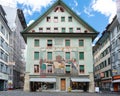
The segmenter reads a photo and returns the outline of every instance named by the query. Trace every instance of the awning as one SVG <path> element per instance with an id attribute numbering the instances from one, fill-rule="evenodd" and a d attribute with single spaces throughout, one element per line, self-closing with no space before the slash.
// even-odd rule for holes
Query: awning
<path id="1" fill-rule="evenodd" d="M 72 82 L 90 82 L 90 79 L 88 78 L 71 78 Z"/>
<path id="2" fill-rule="evenodd" d="M 114 83 L 118 83 L 119 82 L 120 84 L 120 79 L 116 80 L 111 81 Z"/>
<path id="3" fill-rule="evenodd" d="M 37 82 L 56 82 L 56 78 L 30 78 L 30 81 Z"/>

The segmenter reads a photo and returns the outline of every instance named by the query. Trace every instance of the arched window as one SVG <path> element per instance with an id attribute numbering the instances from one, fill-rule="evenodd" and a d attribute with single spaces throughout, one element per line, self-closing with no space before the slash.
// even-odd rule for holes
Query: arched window
<path id="1" fill-rule="evenodd" d="M 59 6 L 57 6 L 54 10 L 54 12 L 64 12 L 64 11 L 63 7 Z"/>

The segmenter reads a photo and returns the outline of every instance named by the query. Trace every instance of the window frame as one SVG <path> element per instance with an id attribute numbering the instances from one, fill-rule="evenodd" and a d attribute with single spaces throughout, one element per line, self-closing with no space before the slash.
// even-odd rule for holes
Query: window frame
<path id="1" fill-rule="evenodd" d="M 52 60 L 53 58 L 53 53 L 51 52 L 47 52 L 47 60 Z M 51 58 L 49 58 L 49 53 L 51 53 Z"/>
<path id="2" fill-rule="evenodd" d="M 65 39 L 65 47 L 70 47 L 71 45 L 70 39 Z M 67 44 L 67 41 L 69 41 L 69 44 Z"/>
<path id="3" fill-rule="evenodd" d="M 51 22 L 51 17 L 49 16 L 46 17 L 46 22 Z"/>
<path id="4" fill-rule="evenodd" d="M 85 73 L 85 65 L 79 65 L 79 73 L 83 73 L 81 74 Z M 83 70 L 82 71 L 81 66 L 83 66 Z"/>
<path id="5" fill-rule="evenodd" d="M 34 39 L 34 45 L 35 47 L 39 47 L 40 45 L 40 40 L 38 39 Z M 38 45 L 36 45 L 36 41 L 38 40 Z"/>
<path id="6" fill-rule="evenodd" d="M 85 59 L 85 55 L 84 57 L 85 53 L 83 52 L 79 52 L 79 60 L 84 60 Z M 82 55 L 84 56 L 82 58 L 80 55 L 80 53 L 83 53 Z"/>
<path id="7" fill-rule="evenodd" d="M 79 39 L 79 47 L 83 47 L 84 45 L 84 40 L 83 39 Z M 80 41 L 82 41 L 82 45 L 81 46 Z"/>
<path id="8" fill-rule="evenodd" d="M 40 56 L 39 52 L 40 53 L 41 52 L 35 51 L 34 54 L 34 60 L 39 60 Z M 38 53 L 38 57 L 36 59 L 35 53 Z"/>

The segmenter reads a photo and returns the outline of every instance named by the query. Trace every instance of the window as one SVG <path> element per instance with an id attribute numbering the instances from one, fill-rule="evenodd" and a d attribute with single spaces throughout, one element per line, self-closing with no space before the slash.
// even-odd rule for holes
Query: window
<path id="1" fill-rule="evenodd" d="M 80 60 L 84 60 L 84 52 L 79 52 L 79 58 Z"/>
<path id="2" fill-rule="evenodd" d="M 58 32 L 58 28 L 54 28 L 54 32 Z"/>
<path id="3" fill-rule="evenodd" d="M 36 32 L 34 31 L 36 30 L 32 30 L 32 33 Z"/>
<path id="4" fill-rule="evenodd" d="M 62 33 L 65 33 L 66 29 L 64 28 L 62 28 Z"/>
<path id="5" fill-rule="evenodd" d="M 65 46 L 70 46 L 70 40 L 65 40 Z"/>
<path id="6" fill-rule="evenodd" d="M 52 65 L 48 65 L 47 67 L 47 71 L 48 73 L 52 73 Z"/>
<path id="7" fill-rule="evenodd" d="M 55 12 L 64 12 L 64 11 L 63 7 L 59 6 L 57 6 L 54 11 Z"/>
<path id="8" fill-rule="evenodd" d="M 79 46 L 84 46 L 84 40 L 79 40 Z"/>
<path id="9" fill-rule="evenodd" d="M 61 17 L 61 22 L 65 22 L 65 17 Z"/>
<path id="10" fill-rule="evenodd" d="M 111 61 L 110 63 L 110 58 L 108 58 L 108 65 L 110 65 Z"/>
<path id="11" fill-rule="evenodd" d="M 5 29 L 3 25 L 2 24 L 0 30 L 5 36 Z"/>
<path id="12" fill-rule="evenodd" d="M 120 24 L 118 25 L 117 26 L 117 32 L 120 32 Z"/>
<path id="13" fill-rule="evenodd" d="M 58 22 L 58 17 L 54 17 L 54 22 Z"/>
<path id="14" fill-rule="evenodd" d="M 81 32 L 81 28 L 77 28 L 77 32 Z"/>
<path id="15" fill-rule="evenodd" d="M 51 21 L 51 17 L 49 15 L 46 19 L 47 22 L 50 22 Z"/>
<path id="16" fill-rule="evenodd" d="M 52 60 L 52 52 L 48 52 L 47 54 L 47 58 L 48 60 Z"/>
<path id="17" fill-rule="evenodd" d="M 73 28 L 69 28 L 69 32 L 72 33 L 73 33 Z"/>
<path id="18" fill-rule="evenodd" d="M 46 32 L 50 32 L 50 28 L 46 28 Z"/>
<path id="19" fill-rule="evenodd" d="M 34 73 L 39 73 L 39 65 L 34 65 Z"/>
<path id="20" fill-rule="evenodd" d="M 37 47 L 39 46 L 39 39 L 35 39 L 34 42 L 34 46 Z"/>
<path id="21" fill-rule="evenodd" d="M 34 52 L 34 58 L 35 60 L 39 60 L 39 52 Z"/>
<path id="22" fill-rule="evenodd" d="M 39 32 L 43 32 L 43 28 L 39 28 Z"/>
<path id="23" fill-rule="evenodd" d="M 84 65 L 80 65 L 79 68 L 80 68 L 79 71 L 80 73 L 84 73 L 85 69 L 84 71 Z"/>
<path id="24" fill-rule="evenodd" d="M 72 16 L 69 16 L 68 19 L 69 22 L 72 22 Z"/>
<path id="25" fill-rule="evenodd" d="M 47 40 L 47 45 L 48 47 L 52 47 L 52 40 Z"/>
<path id="26" fill-rule="evenodd" d="M 66 52 L 65 57 L 68 61 L 70 58 L 70 52 Z"/>
<path id="27" fill-rule="evenodd" d="M 70 73 L 70 65 L 66 65 L 66 73 Z"/>

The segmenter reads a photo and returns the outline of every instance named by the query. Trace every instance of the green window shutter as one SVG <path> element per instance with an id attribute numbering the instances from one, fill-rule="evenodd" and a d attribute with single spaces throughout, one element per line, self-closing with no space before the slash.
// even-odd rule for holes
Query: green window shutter
<path id="1" fill-rule="evenodd" d="M 39 46 L 39 40 L 37 39 L 35 39 L 34 44 L 35 46 Z"/>
<path id="2" fill-rule="evenodd" d="M 80 70 L 84 70 L 84 65 L 80 65 Z"/>
<path id="3" fill-rule="evenodd" d="M 65 33 L 65 28 L 62 28 L 62 32 Z"/>
<path id="4" fill-rule="evenodd" d="M 61 22 L 65 22 L 65 17 L 61 17 Z"/>
<path id="5" fill-rule="evenodd" d="M 66 52 L 66 59 L 70 59 L 70 52 Z"/>
<path id="6" fill-rule="evenodd" d="M 69 32 L 72 33 L 73 33 L 73 28 L 69 28 Z"/>
<path id="7" fill-rule="evenodd" d="M 52 52 L 48 52 L 48 53 L 47 57 L 48 55 L 47 59 L 49 60 L 52 60 Z"/>
<path id="8" fill-rule="evenodd" d="M 66 65 L 66 71 L 70 71 L 70 66 L 68 65 Z"/>
<path id="9" fill-rule="evenodd" d="M 42 70 L 46 70 L 46 64 L 42 64 L 41 67 Z"/>
<path id="10" fill-rule="evenodd" d="M 52 40 L 48 40 L 48 44 L 52 44 Z"/>
<path id="11" fill-rule="evenodd" d="M 82 60 L 84 59 L 84 52 L 79 52 L 79 59 Z"/>
<path id="12" fill-rule="evenodd" d="M 70 40 L 65 40 L 65 46 L 70 46 Z"/>
<path id="13" fill-rule="evenodd" d="M 83 40 L 79 40 L 79 46 L 84 46 L 84 41 Z"/>
<path id="14" fill-rule="evenodd" d="M 34 59 L 37 60 L 39 59 L 39 52 L 34 52 Z"/>

